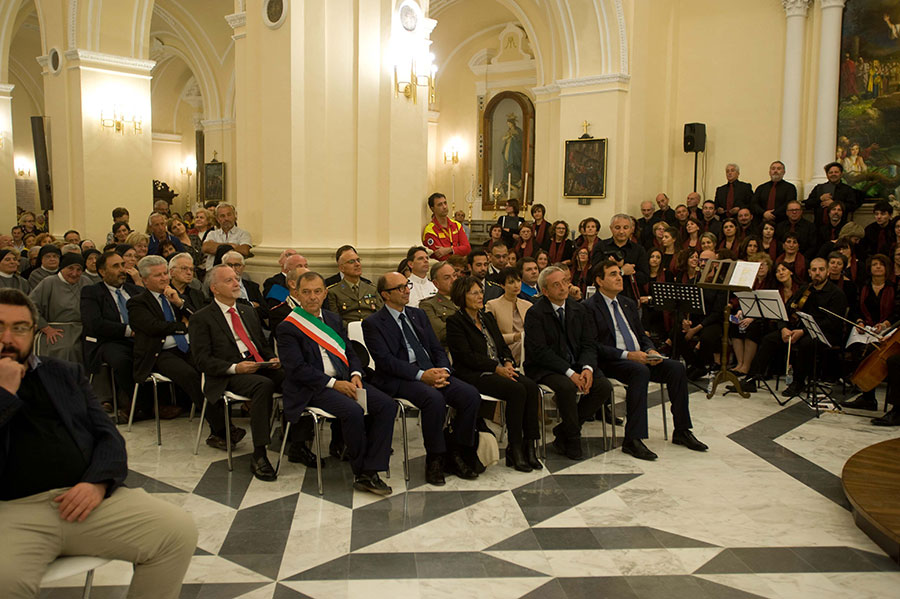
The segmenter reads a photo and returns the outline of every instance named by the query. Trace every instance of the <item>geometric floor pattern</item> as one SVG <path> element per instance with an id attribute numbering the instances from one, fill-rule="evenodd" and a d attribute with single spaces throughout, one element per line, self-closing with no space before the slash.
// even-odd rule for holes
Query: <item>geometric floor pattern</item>
<path id="1" fill-rule="evenodd" d="M 228 472 L 224 454 L 202 445 L 198 456 L 192 454 L 196 423 L 183 418 L 162 422 L 163 445 L 157 448 L 154 421 L 136 423 L 131 434 L 122 429 L 129 451 L 128 486 L 141 487 L 192 512 L 201 534 L 186 580 L 181 597 L 202 599 L 391 598 L 666 598 L 881 598 L 898 596 L 900 569 L 854 525 L 838 480 L 843 463 L 860 448 L 897 436 L 898 430 L 872 427 L 867 419 L 845 414 L 816 414 L 800 401 L 781 408 L 767 394 L 757 393 L 747 399 L 721 394 L 709 401 L 699 391 L 690 397 L 695 434 L 711 448 L 702 455 L 664 441 L 659 405 L 651 400 L 649 447 L 661 456 L 657 462 L 640 462 L 617 450 L 603 452 L 599 422 L 584 425 L 589 458 L 575 464 L 550 452 L 543 471 L 522 474 L 495 464 L 474 482 L 448 477 L 445 487 L 435 488 L 424 483 L 424 447 L 414 419 L 409 419 L 411 480 L 403 483 L 400 427 L 396 426 L 390 480 L 394 495 L 384 498 L 352 491 L 349 465 L 328 458 L 323 472 L 325 496 L 318 496 L 315 470 L 284 461 L 277 482 L 266 484 L 251 477 L 246 442 L 236 450 L 233 472 Z M 114 562 L 96 570 L 93 598 L 124 598 L 130 576 L 129 564 Z M 77 598 L 83 581 L 75 577 L 41 590 L 41 598 Z"/>

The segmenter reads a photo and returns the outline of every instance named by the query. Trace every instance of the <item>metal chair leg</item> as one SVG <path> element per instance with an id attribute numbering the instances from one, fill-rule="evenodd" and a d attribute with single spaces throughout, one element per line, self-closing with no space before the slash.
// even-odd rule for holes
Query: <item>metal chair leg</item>
<path id="1" fill-rule="evenodd" d="M 130 413 L 127 432 L 132 432 L 132 425 L 136 407 L 136 400 L 139 386 L 137 382 L 135 382 Z"/>
<path id="2" fill-rule="evenodd" d="M 94 573 L 93 569 L 87 572 L 86 576 L 85 585 L 83 591 L 82 599 L 90 599 L 92 589 Z"/>
<path id="3" fill-rule="evenodd" d="M 614 395 L 610 400 L 611 424 L 611 432 L 612 436 L 611 443 L 611 449 L 615 449 L 617 440 L 616 429 L 616 404 Z"/>
<path id="4" fill-rule="evenodd" d="M 324 494 L 321 463 L 321 428 L 320 419 L 313 413 L 311 413 L 314 423 L 314 434 L 316 446 L 316 464 L 317 474 L 318 492 L 320 496 Z"/>
<path id="5" fill-rule="evenodd" d="M 498 441 L 498 443 L 502 444 L 506 436 L 507 431 L 506 412 L 506 402 L 501 400 L 500 405 L 501 429 Z"/>
<path id="6" fill-rule="evenodd" d="M 107 366 L 110 374 L 111 389 L 113 409 L 114 413 L 114 421 L 118 427 L 118 418 L 117 395 L 117 391 L 115 381 L 114 371 L 111 367 Z"/>
<path id="7" fill-rule="evenodd" d="M 285 428 L 278 458 L 275 468 L 276 475 L 279 472 L 280 464 L 284 454 L 287 441 L 290 429 L 291 424 L 289 421 L 285 423 Z"/>
<path id="8" fill-rule="evenodd" d="M 662 383 L 660 386 L 660 393 L 661 401 L 662 417 L 664 432 L 664 439 L 668 441 L 667 422 L 667 417 L 665 403 L 666 405 L 665 390 Z"/>
<path id="9" fill-rule="evenodd" d="M 197 455 L 199 451 L 199 446 L 203 428 L 205 413 L 207 406 L 208 401 L 204 396 L 204 398 L 199 419 L 199 423 L 195 446 L 194 455 Z"/>
<path id="10" fill-rule="evenodd" d="M 154 413 L 156 425 L 157 437 L 157 445 L 161 447 L 161 439 L 160 418 L 159 414 L 158 391 L 158 387 L 156 379 L 151 377 L 153 387 L 154 407 Z"/>
<path id="11" fill-rule="evenodd" d="M 404 456 L 403 461 L 405 481 L 409 481 L 410 477 L 409 468 L 409 459 L 408 436 L 405 407 L 403 404 L 398 402 L 398 407 L 400 415 Z"/>
<path id="12" fill-rule="evenodd" d="M 542 459 L 546 460 L 546 428 L 545 417 L 544 390 L 539 388 L 539 418 L 541 441 L 541 453 Z"/>
<path id="13" fill-rule="evenodd" d="M 228 470 L 229 472 L 233 471 L 232 456 L 231 433 L 230 407 L 226 398 L 224 396 L 222 400 L 224 402 L 225 416 L 225 423 L 227 460 Z"/>

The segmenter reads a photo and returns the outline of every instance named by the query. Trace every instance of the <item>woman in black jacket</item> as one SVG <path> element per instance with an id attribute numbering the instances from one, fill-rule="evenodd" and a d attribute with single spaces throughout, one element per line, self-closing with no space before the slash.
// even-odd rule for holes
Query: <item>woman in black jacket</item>
<path id="1" fill-rule="evenodd" d="M 475 277 L 469 276 L 456 280 L 451 289 L 451 299 L 461 309 L 447 319 L 447 344 L 453 359 L 454 374 L 464 381 L 473 385 L 482 393 L 498 398 L 506 403 L 506 420 L 509 440 L 506 455 L 506 465 L 525 472 L 543 468 L 535 454 L 535 440 L 539 438 L 539 389 L 537 384 L 515 370 L 513 357 L 503 338 L 493 314 L 483 312 L 483 293 L 481 284 Z"/>

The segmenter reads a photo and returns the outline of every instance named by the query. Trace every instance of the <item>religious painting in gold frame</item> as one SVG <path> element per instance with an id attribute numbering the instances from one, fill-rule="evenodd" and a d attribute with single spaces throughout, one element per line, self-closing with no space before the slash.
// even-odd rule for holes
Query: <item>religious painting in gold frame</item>
<path id="1" fill-rule="evenodd" d="M 580 138 L 582 139 L 566 140 L 564 164 L 564 183 L 563 196 L 569 198 L 606 198 L 606 172 L 608 139 Z"/>
<path id="2" fill-rule="evenodd" d="M 534 107 L 530 99 L 523 93 L 512 91 L 504 91 L 493 96 L 484 108 L 481 125 L 482 145 L 481 175 L 482 191 L 482 210 L 502 209 L 508 197 L 518 199 L 520 207 L 533 205 L 534 173 Z"/>

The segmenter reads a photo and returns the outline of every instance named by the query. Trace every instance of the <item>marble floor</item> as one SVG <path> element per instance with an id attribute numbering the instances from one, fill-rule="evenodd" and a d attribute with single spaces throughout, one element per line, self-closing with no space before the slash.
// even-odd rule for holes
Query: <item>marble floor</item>
<path id="1" fill-rule="evenodd" d="M 228 473 L 223 453 L 202 445 L 198 456 L 192 454 L 196 425 L 185 418 L 163 422 L 163 446 L 156 447 L 153 420 L 139 423 L 126 436 L 129 453 L 129 486 L 139 486 L 191 511 L 200 530 L 199 544 L 185 580 L 182 598 L 262 599 L 378 597 L 415 598 L 666 598 L 882 598 L 899 596 L 900 569 L 854 525 L 838 480 L 843 463 L 860 448 L 897 436 L 900 430 L 871 427 L 867 418 L 825 412 L 818 420 L 812 410 L 797 400 L 781 408 L 768 394 L 756 393 L 749 400 L 721 394 L 709 401 L 698 391 L 690 396 L 695 435 L 710 446 L 709 453 L 696 453 L 664 441 L 656 384 L 651 397 L 649 447 L 661 456 L 657 462 L 638 461 L 617 450 L 603 453 L 599 422 L 585 425 L 590 459 L 575 463 L 550 452 L 543 472 L 520 473 L 496 464 L 474 482 L 451 478 L 439 489 L 424 484 L 424 452 L 418 426 L 410 419 L 411 481 L 404 485 L 399 422 L 395 432 L 390 498 L 351 491 L 349 466 L 329 458 L 324 470 L 325 496 L 318 496 L 315 470 L 285 461 L 276 483 L 263 483 L 250 476 L 246 441 L 237 450 L 234 472 Z M 131 565 L 113 562 L 97 570 L 93 598 L 125 597 Z M 43 590 L 41 598 L 79 598 L 83 579 L 74 578 Z"/>

